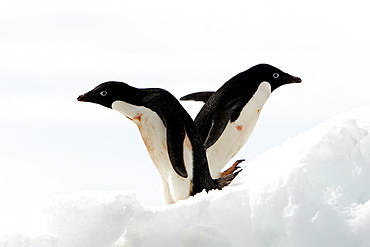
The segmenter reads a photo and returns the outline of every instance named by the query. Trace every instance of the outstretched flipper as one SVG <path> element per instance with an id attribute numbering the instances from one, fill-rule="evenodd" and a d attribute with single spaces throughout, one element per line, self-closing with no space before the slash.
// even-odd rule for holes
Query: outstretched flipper
<path id="1" fill-rule="evenodd" d="M 201 101 L 205 103 L 214 93 L 213 91 L 206 91 L 202 92 L 198 92 L 186 95 L 180 98 L 180 100 L 185 101 Z"/>

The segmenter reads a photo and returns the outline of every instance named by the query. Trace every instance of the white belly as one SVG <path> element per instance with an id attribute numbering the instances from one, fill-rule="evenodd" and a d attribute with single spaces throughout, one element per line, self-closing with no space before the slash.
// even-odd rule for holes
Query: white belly
<path id="1" fill-rule="evenodd" d="M 145 107 L 137 106 L 121 101 L 115 101 L 112 105 L 113 109 L 121 113 L 134 122 L 138 127 L 150 157 L 155 165 L 162 178 L 163 195 L 164 199 L 167 204 L 173 203 L 179 200 L 188 198 L 190 194 L 190 185 L 192 178 L 192 173 L 193 169 L 191 145 L 186 135 L 184 143 L 184 160 L 186 169 L 188 174 L 187 178 L 180 177 L 174 170 L 170 162 L 167 148 L 166 129 L 162 121 L 155 112 Z"/>
<path id="2" fill-rule="evenodd" d="M 229 122 L 223 133 L 214 145 L 207 149 L 207 157 L 210 167 L 211 174 L 213 178 L 218 178 L 222 169 L 235 155 L 245 144 L 251 135 L 255 126 L 263 106 L 271 93 L 271 85 L 267 82 L 262 82 L 259 86 L 256 92 L 247 104 L 243 108 L 237 120 L 232 123 Z"/>

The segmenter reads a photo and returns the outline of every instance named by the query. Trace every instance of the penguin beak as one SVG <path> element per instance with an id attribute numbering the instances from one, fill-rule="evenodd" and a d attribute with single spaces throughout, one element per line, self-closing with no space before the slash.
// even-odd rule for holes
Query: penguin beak
<path id="1" fill-rule="evenodd" d="M 303 81 L 298 77 L 294 77 L 293 75 L 292 82 L 295 83 L 300 83 Z"/>
<path id="2" fill-rule="evenodd" d="M 300 83 L 303 81 L 298 77 L 292 76 L 288 74 L 284 77 L 285 80 L 291 83 Z"/>
<path id="3" fill-rule="evenodd" d="M 78 101 L 83 102 L 88 102 L 89 100 L 88 99 L 89 97 L 87 92 L 86 94 L 80 95 L 77 99 Z"/>

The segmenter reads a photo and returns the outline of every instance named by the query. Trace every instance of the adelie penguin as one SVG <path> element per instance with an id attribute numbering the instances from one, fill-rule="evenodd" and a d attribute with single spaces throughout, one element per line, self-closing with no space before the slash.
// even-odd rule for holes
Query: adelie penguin
<path id="1" fill-rule="evenodd" d="M 259 64 L 245 71 L 238 74 L 229 80 L 215 92 L 200 92 L 187 95 L 179 100 L 192 100 L 206 102 L 194 120 L 205 147 L 212 177 L 216 178 L 221 175 L 220 171 L 244 145 L 249 138 L 257 122 L 261 110 L 271 93 L 280 86 L 291 83 L 300 83 L 302 79 L 290 75 L 273 66 L 266 64 Z M 237 167 L 238 161 L 232 167 L 228 169 L 228 173 L 233 172 Z"/>
<path id="2" fill-rule="evenodd" d="M 97 103 L 101 105 L 115 110 L 121 113 L 134 122 L 138 127 L 144 142 L 151 158 L 162 178 L 163 198 L 167 204 L 173 203 L 191 196 L 204 190 L 220 189 L 230 183 L 237 174 L 236 172 L 224 177 L 213 179 L 210 174 L 205 151 L 202 140 L 198 134 L 195 124 L 192 119 L 174 96 L 165 90 L 153 88 L 141 89 L 133 87 L 121 82 L 106 82 L 99 85 L 92 90 L 78 97 L 78 101 Z"/>

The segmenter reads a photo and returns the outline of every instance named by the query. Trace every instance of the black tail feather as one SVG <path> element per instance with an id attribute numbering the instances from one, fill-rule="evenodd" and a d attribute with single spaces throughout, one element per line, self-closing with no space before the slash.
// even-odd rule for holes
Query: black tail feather
<path id="1" fill-rule="evenodd" d="M 205 91 L 203 92 L 198 92 L 186 95 L 180 98 L 180 100 L 185 101 L 201 101 L 205 103 L 211 96 L 214 92 L 210 91 Z"/>

